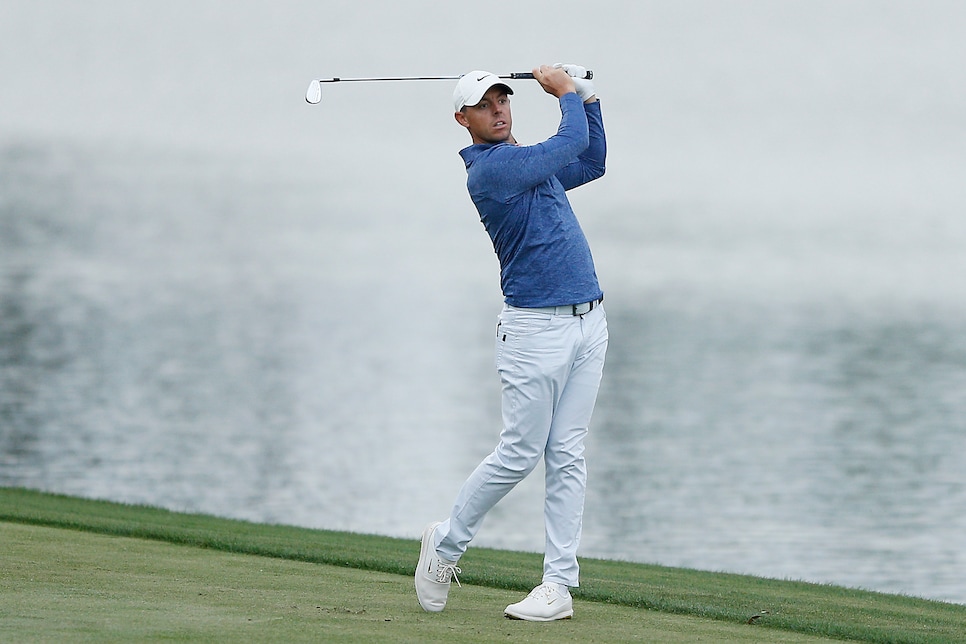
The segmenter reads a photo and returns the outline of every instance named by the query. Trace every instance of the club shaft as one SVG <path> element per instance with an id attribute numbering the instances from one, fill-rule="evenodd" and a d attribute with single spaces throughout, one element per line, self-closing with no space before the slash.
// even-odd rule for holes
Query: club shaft
<path id="1" fill-rule="evenodd" d="M 313 80 L 310 84 L 305 96 L 306 101 L 311 104 L 316 104 L 321 101 L 322 93 L 321 83 L 355 82 L 394 81 L 453 80 L 458 80 L 462 76 L 397 76 L 395 77 L 361 77 L 345 78 L 337 77 Z M 496 76 L 501 79 L 533 79 L 534 75 L 529 72 L 517 72 Z M 588 79 L 593 79 L 593 72 L 588 70 L 583 78 Z"/>
<path id="2" fill-rule="evenodd" d="M 457 80 L 462 77 L 458 75 L 450 76 L 408 76 L 386 77 L 363 77 L 347 78 L 337 77 L 322 79 L 317 79 L 317 82 L 324 83 L 349 82 L 397 81 L 447 80 Z M 512 73 L 498 75 L 498 78 L 505 79 L 534 79 L 532 72 L 516 72 Z M 593 79 L 593 72 L 588 70 L 584 79 Z"/>
<path id="3" fill-rule="evenodd" d="M 347 82 L 395 81 L 447 80 L 458 80 L 461 76 L 455 75 L 453 76 L 417 76 L 395 77 L 374 77 L 344 78 L 338 77 L 323 79 L 318 79 L 318 82 L 324 83 Z M 498 76 L 499 78 L 508 79 L 532 79 L 534 74 L 527 72 L 522 72 L 518 73 L 512 73 Z"/>

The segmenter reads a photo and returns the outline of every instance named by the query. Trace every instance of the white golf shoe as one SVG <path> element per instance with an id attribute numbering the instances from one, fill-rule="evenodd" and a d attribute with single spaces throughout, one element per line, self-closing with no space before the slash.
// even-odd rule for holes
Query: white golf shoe
<path id="1" fill-rule="evenodd" d="M 524 600 L 506 607 L 505 616 L 512 619 L 532 621 L 552 621 L 562 619 L 570 619 L 573 615 L 573 600 L 566 586 L 549 582 L 545 582 L 533 589 Z"/>
<path id="2" fill-rule="evenodd" d="M 421 606 L 426 612 L 441 612 L 445 607 L 452 579 L 456 579 L 458 585 L 460 585 L 457 575 L 461 571 L 454 562 L 443 560 L 436 555 L 434 532 L 441 522 L 434 522 L 426 527 L 422 535 L 420 554 L 415 574 L 415 586 L 418 600 Z"/>

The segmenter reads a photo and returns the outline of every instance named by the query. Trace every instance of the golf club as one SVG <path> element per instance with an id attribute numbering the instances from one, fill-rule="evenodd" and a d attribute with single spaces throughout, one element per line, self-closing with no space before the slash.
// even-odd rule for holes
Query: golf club
<path id="1" fill-rule="evenodd" d="M 398 81 L 447 80 L 458 80 L 462 75 L 454 76 L 424 76 L 390 77 L 335 78 L 318 79 L 311 81 L 305 95 L 306 101 L 311 104 L 317 104 L 321 101 L 322 91 L 322 83 L 355 82 Z M 534 79 L 533 74 L 529 72 L 516 72 L 497 76 L 502 79 Z M 593 72 L 588 70 L 584 78 L 593 79 Z"/>

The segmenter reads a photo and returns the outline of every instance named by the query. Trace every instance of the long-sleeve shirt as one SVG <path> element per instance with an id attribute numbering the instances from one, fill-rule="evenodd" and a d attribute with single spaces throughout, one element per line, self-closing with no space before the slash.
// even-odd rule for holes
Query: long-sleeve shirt
<path id="1" fill-rule="evenodd" d="M 509 143 L 472 145 L 460 151 L 468 172 L 467 187 L 500 262 L 502 290 L 507 304 L 519 307 L 540 307 L 577 304 L 599 299 L 604 295 L 598 282 L 590 247 L 564 191 L 601 177 L 605 172 L 606 143 L 599 102 L 584 104 L 576 93 L 568 93 L 559 99 L 562 117 L 557 133 L 539 144 L 524 147 Z"/>

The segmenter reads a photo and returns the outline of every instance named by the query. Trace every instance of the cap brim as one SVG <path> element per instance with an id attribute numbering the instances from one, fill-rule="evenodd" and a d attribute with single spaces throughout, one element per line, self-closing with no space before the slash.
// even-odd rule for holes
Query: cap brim
<path id="1" fill-rule="evenodd" d="M 488 74 L 472 85 L 472 90 L 468 95 L 464 96 L 461 105 L 456 106 L 458 110 L 466 106 L 473 106 L 479 103 L 490 89 L 495 86 L 502 86 L 508 95 L 513 95 L 513 90 L 497 76 L 492 74 Z"/>
<path id="2" fill-rule="evenodd" d="M 496 86 L 500 86 L 504 88 L 507 94 L 513 94 L 513 90 L 509 86 L 502 82 L 499 78 L 496 78 L 485 83 L 481 83 L 478 87 L 474 88 L 474 91 L 469 98 L 464 104 L 467 106 L 473 106 L 479 103 L 490 89 Z"/>

